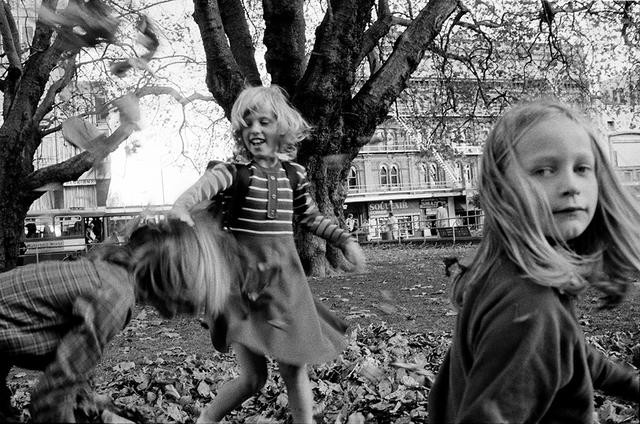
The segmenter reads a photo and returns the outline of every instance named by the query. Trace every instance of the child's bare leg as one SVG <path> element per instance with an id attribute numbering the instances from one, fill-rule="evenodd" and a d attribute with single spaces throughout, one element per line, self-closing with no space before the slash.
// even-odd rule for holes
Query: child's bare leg
<path id="1" fill-rule="evenodd" d="M 218 422 L 227 414 L 260 390 L 266 382 L 268 375 L 267 362 L 264 356 L 252 352 L 244 346 L 235 344 L 233 348 L 239 368 L 239 377 L 224 384 L 210 404 L 203 410 L 196 423 L 205 423 Z"/>
<path id="2" fill-rule="evenodd" d="M 287 389 L 289 405 L 294 424 L 309 424 L 313 422 L 312 414 L 313 400 L 310 383 L 305 365 L 300 366 L 287 364 L 283 363 L 279 363 L 280 373 L 283 379 Z"/>

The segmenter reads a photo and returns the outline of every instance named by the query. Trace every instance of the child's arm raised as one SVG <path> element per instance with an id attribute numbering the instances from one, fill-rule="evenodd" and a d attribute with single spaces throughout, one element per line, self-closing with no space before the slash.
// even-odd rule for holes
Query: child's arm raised
<path id="1" fill-rule="evenodd" d="M 229 164 L 221 163 L 207 170 L 193 185 L 180 195 L 174 204 L 170 214 L 176 218 L 182 220 L 191 226 L 195 225 L 190 214 L 190 209 L 197 204 L 204 200 L 208 200 L 218 193 L 231 186 L 235 175 L 235 168 Z"/>

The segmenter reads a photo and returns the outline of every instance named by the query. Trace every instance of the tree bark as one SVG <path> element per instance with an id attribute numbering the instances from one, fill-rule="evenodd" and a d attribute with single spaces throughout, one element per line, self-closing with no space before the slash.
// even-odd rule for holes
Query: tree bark
<path id="1" fill-rule="evenodd" d="M 281 86 L 289 93 L 293 92 L 304 71 L 304 59 L 306 39 L 305 32 L 305 23 L 303 10 L 304 0 L 263 0 L 265 26 L 264 43 L 267 48 L 265 56 L 267 70 L 271 75 L 272 82 Z"/>

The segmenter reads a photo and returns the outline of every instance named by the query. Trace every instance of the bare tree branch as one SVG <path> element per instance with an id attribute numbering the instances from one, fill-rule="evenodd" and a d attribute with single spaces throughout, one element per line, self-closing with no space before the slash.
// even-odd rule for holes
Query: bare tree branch
<path id="1" fill-rule="evenodd" d="M 199 27 L 207 60 L 207 73 L 206 82 L 210 91 L 224 110 L 227 118 L 230 114 L 231 108 L 238 94 L 244 86 L 244 77 L 230 49 L 224 30 L 217 0 L 194 0 L 194 18 Z"/>
<path id="2" fill-rule="evenodd" d="M 206 95 L 196 92 L 188 96 L 185 96 L 176 89 L 172 87 L 164 86 L 145 86 L 135 91 L 135 95 L 139 98 L 150 95 L 170 95 L 179 103 L 183 106 L 198 100 L 205 101 L 215 101 L 214 97 L 210 95 Z"/>
<path id="3" fill-rule="evenodd" d="M 305 32 L 305 23 L 303 10 L 304 0 L 263 0 L 265 26 L 264 43 L 267 48 L 265 56 L 267 70 L 271 75 L 273 82 L 280 85 L 291 94 L 304 73 L 304 61 L 306 37 Z"/>
<path id="4" fill-rule="evenodd" d="M 387 34 L 393 23 L 393 17 L 386 0 L 384 0 L 379 2 L 378 11 L 378 18 L 364 33 L 361 47 L 354 64 L 359 65 L 366 56 L 370 54 L 377 45 L 381 38 Z"/>
<path id="5" fill-rule="evenodd" d="M 371 17 L 373 1 L 340 0 L 329 2 L 323 21 L 316 31 L 316 38 L 313 50 L 304 76 L 300 83 L 299 88 L 293 97 L 293 103 L 308 117 L 320 117 L 313 125 L 325 128 L 339 128 L 344 105 L 348 100 L 352 83 L 355 79 L 356 66 L 355 62 L 366 26 Z M 315 140 L 316 146 L 312 149 L 321 151 L 323 147 Z M 304 142 L 302 148 L 306 148 Z"/>
<path id="6" fill-rule="evenodd" d="M 220 0 L 219 4 L 222 23 L 229 42 L 231 51 L 247 83 L 251 85 L 261 85 L 260 75 L 255 60 L 255 50 L 245 16 L 244 9 L 240 0 Z"/>
<path id="7" fill-rule="evenodd" d="M 69 84 L 75 73 L 76 69 L 75 57 L 74 56 L 61 65 L 64 72 L 63 76 L 50 85 L 48 90 L 44 96 L 33 116 L 33 121 L 38 123 L 42 120 L 44 116 L 52 110 L 55 100 L 56 95 L 59 93 Z"/>
<path id="8" fill-rule="evenodd" d="M 24 182 L 26 190 L 33 190 L 43 186 L 49 183 L 61 183 L 78 179 L 81 175 L 118 148 L 118 146 L 132 134 L 136 127 L 130 123 L 125 123 L 117 128 L 109 137 L 101 136 L 91 141 L 91 144 L 95 145 L 96 149 L 92 152 L 84 151 L 65 161 L 36 170 L 27 176 Z"/>
<path id="9" fill-rule="evenodd" d="M 48 135 L 52 134 L 61 130 L 62 129 L 62 125 L 57 125 L 55 126 L 40 130 L 40 137 L 43 138 Z"/>
<path id="10" fill-rule="evenodd" d="M 444 22 L 457 8 L 456 3 L 446 0 L 430 0 L 410 25 L 399 38 L 391 55 L 378 72 L 370 77 L 353 99 L 346 123 L 349 129 L 360 145 L 366 144 L 369 140 L 358 136 L 364 133 L 371 133 L 384 118 L 393 102 L 406 86 L 408 80 L 419 64 L 427 48 L 433 41 L 441 29 Z"/>
<path id="11" fill-rule="evenodd" d="M 16 27 L 15 22 L 11 13 L 10 7 L 4 0 L 0 9 L 0 32 L 2 36 L 3 48 L 6 55 L 9 61 L 9 66 L 22 70 L 22 65 L 19 53 L 19 44 L 20 42 Z"/>

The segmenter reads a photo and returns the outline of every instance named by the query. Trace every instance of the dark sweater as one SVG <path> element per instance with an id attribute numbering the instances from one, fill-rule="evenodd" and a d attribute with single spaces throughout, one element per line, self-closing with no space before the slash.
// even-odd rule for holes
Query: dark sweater
<path id="1" fill-rule="evenodd" d="M 584 341 L 584 336 L 575 316 L 575 299 L 552 288 L 533 283 L 521 277 L 513 264 L 505 260 L 496 266 L 486 279 L 473 285 L 466 294 L 464 304 L 459 314 L 452 344 L 429 395 L 429 418 L 431 423 L 546 423 L 581 424 L 593 422 L 593 403 L 594 387 L 607 393 L 637 402 L 640 398 L 640 383 L 636 372 L 611 362 Z"/>

